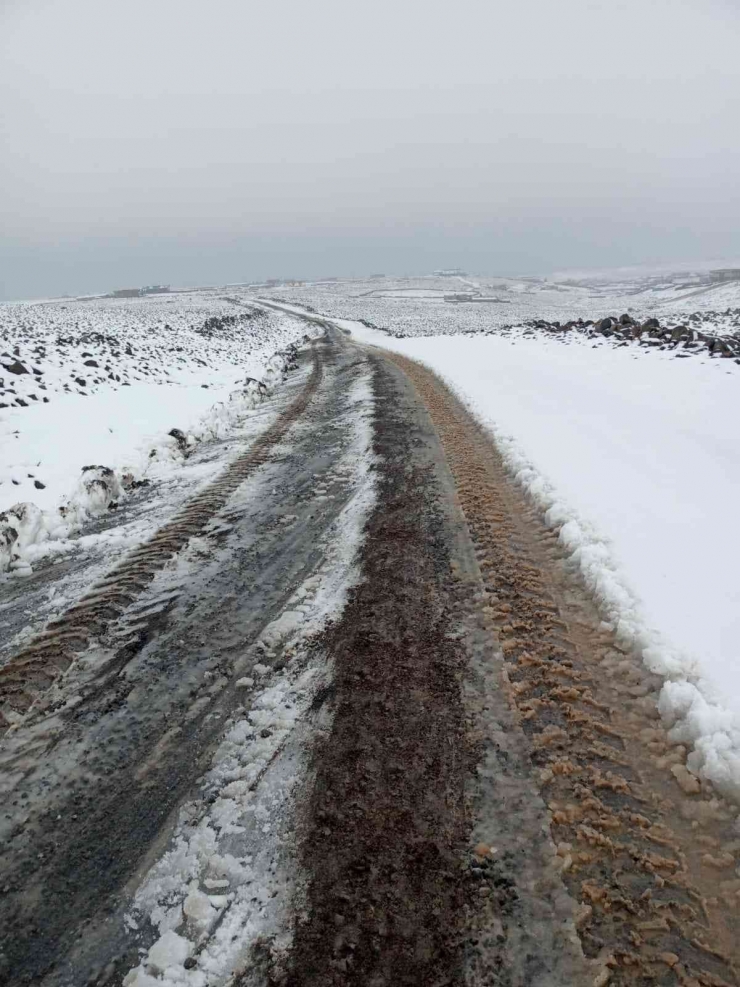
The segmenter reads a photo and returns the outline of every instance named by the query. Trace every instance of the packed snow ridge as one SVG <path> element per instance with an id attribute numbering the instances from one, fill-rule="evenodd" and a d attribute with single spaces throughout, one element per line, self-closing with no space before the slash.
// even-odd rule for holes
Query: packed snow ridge
<path id="1" fill-rule="evenodd" d="M 234 424 L 266 397 L 293 363 L 296 344 L 312 329 L 292 317 L 208 292 L 128 299 L 108 299 L 0 306 L 0 573 L 28 574 L 41 546 L 51 542 L 63 543 L 82 529 L 86 521 L 115 509 L 136 488 L 153 482 L 184 461 L 198 442 L 225 436 Z"/>

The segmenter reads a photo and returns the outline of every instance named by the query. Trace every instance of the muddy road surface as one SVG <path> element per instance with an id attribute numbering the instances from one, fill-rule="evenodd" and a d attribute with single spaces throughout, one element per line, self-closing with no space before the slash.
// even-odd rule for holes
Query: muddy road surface
<path id="1" fill-rule="evenodd" d="M 0 983 L 57 986 L 365 985 L 372 987 L 467 985 L 738 985 L 738 811 L 685 771 L 685 750 L 670 746 L 654 708 L 659 681 L 617 645 L 547 529 L 508 477 L 487 434 L 431 371 L 404 358 L 356 344 L 327 322 L 324 336 L 302 349 L 296 369 L 254 418 L 253 435 L 238 448 L 203 450 L 213 477 L 145 543 L 98 576 L 67 609 L 8 656 L 0 670 Z M 12 583 L 1 601 L 17 627 L 25 602 Z M 27 603 L 63 573 L 50 568 L 28 590 Z"/>

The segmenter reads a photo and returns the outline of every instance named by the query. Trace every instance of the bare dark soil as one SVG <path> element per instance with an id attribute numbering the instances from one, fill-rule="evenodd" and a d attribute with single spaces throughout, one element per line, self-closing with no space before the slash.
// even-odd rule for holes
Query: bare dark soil
<path id="1" fill-rule="evenodd" d="M 306 918 L 298 924 L 289 985 L 428 985 L 462 983 L 465 915 L 473 887 L 462 866 L 469 829 L 465 792 L 473 754 L 467 741 L 461 684 L 467 657 L 462 643 L 452 637 L 454 595 L 450 551 L 433 463 L 417 451 L 425 439 L 412 408 L 405 406 L 385 361 L 375 361 L 376 420 L 375 452 L 380 458 L 379 508 L 370 519 L 362 557 L 363 582 L 354 592 L 339 624 L 328 636 L 327 647 L 336 664 L 333 729 L 314 755 L 315 782 L 304 846 L 304 865 L 311 875 Z"/>

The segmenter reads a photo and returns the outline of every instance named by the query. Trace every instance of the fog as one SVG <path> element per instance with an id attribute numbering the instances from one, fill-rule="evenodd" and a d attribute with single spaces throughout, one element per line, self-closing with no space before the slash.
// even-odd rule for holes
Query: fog
<path id="1" fill-rule="evenodd" d="M 306 277 L 376 272 L 421 273 L 440 266 L 459 266 L 481 273 L 544 273 L 556 269 L 740 257 L 740 12 L 735 0 L 456 0 L 375 0 L 371 3 L 283 0 L 259 4 L 233 0 L 0 0 L 0 297 L 13 298 L 96 291 L 140 283 L 198 284 L 284 276 Z"/>

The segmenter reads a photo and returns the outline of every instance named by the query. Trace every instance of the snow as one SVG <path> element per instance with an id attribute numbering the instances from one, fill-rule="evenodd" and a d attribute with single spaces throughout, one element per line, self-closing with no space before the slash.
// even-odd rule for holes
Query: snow
<path id="1" fill-rule="evenodd" d="M 85 464 L 139 464 L 142 446 L 152 445 L 172 427 L 193 423 L 217 401 L 225 399 L 234 386 L 233 376 L 214 383 L 206 390 L 199 384 L 209 378 L 204 374 L 191 381 L 182 381 L 170 386 L 141 383 L 117 390 L 104 391 L 92 399 L 73 394 L 61 396 L 54 406 L 38 405 L 6 414 L 0 422 L 0 447 L 3 453 L 0 475 L 2 479 L 0 508 L 6 510 L 22 496 L 30 498 L 40 509 L 53 509 L 75 486 Z M 43 478 L 45 489 L 37 490 L 26 481 L 28 472 Z M 11 484 L 13 479 L 20 480 L 20 485 Z"/>
<path id="2" fill-rule="evenodd" d="M 183 964 L 191 952 L 191 944 L 186 940 L 172 931 L 166 931 L 150 949 L 146 961 L 156 970 L 162 972 L 172 965 L 178 963 Z"/>
<path id="3" fill-rule="evenodd" d="M 726 793 L 740 799 L 740 531 L 733 514 L 740 490 L 740 450 L 734 425 L 740 418 L 740 366 L 708 357 L 677 361 L 669 352 L 636 353 L 631 349 L 589 344 L 581 338 L 567 346 L 542 336 L 515 339 L 498 336 L 393 339 L 355 323 L 337 320 L 361 339 L 401 352 L 428 365 L 451 384 L 491 432 L 511 473 L 542 511 L 622 641 L 639 650 L 647 667 L 666 678 L 658 706 L 675 742 L 693 745 L 688 766 Z"/>
<path id="4" fill-rule="evenodd" d="M 134 300 L 98 299 L 88 302 L 0 306 L 0 348 L 3 368 L 0 372 L 0 573 L 9 569 L 17 575 L 29 574 L 33 562 L 47 554 L 52 541 L 60 548 L 92 518 L 124 499 L 132 481 L 159 481 L 182 461 L 197 442 L 223 436 L 270 392 L 291 358 L 286 349 L 317 330 L 294 318 L 245 303 L 237 297 L 221 298 L 211 293 Z M 104 467 L 94 472 L 82 472 L 89 466 Z"/>
<path id="5" fill-rule="evenodd" d="M 280 285 L 269 291 L 260 290 L 260 297 L 304 307 L 332 318 L 363 320 L 402 336 L 411 336 L 496 331 L 535 319 L 564 322 L 580 318 L 594 320 L 630 313 L 637 319 L 659 316 L 663 325 L 683 324 L 693 312 L 698 316 L 689 323 L 693 329 L 719 335 L 740 334 L 740 279 L 724 283 L 712 281 L 707 270 L 677 272 L 646 273 L 632 270 L 598 274 L 563 274 L 546 278 L 482 277 L 477 278 L 428 276 L 413 278 L 394 277 L 355 279 L 339 282 L 306 284 L 300 287 Z M 487 302 L 450 303 L 444 300 L 445 295 L 476 295 Z"/>

